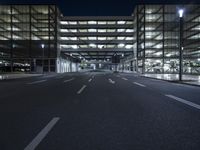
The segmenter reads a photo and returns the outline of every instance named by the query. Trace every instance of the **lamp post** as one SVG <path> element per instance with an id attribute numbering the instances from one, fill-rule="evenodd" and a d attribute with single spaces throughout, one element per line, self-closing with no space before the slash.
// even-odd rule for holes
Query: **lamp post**
<path id="1" fill-rule="evenodd" d="M 44 52 L 45 44 L 41 44 L 42 50 L 42 73 L 44 73 Z"/>
<path id="2" fill-rule="evenodd" d="M 183 57 L 183 53 L 182 55 L 183 47 L 183 23 L 184 11 L 185 10 L 181 9 L 178 11 L 179 15 L 179 81 L 182 81 L 182 72 L 183 68 L 182 70 L 183 64 L 182 65 L 183 61 L 182 63 Z"/>

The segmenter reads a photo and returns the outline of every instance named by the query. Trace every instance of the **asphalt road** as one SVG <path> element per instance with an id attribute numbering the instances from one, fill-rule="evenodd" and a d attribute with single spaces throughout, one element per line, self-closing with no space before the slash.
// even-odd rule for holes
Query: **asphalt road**
<path id="1" fill-rule="evenodd" d="M 14 80 L 0 81 L 0 150 L 31 150 L 35 149 L 42 150 L 200 150 L 200 88 L 192 86 L 173 83 L 141 77 L 134 74 L 127 74 L 123 73 L 115 74 L 107 72 L 85 72 L 83 73 L 69 73 L 58 75 L 50 75 Z"/>

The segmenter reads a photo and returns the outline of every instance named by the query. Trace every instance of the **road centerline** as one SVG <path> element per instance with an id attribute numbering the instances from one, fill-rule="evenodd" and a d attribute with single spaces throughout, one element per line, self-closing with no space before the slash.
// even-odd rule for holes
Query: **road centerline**
<path id="1" fill-rule="evenodd" d="M 36 81 L 28 83 L 26 84 L 33 85 L 31 84 L 36 84 L 48 81 L 46 80 L 40 80 Z"/>
<path id="2" fill-rule="evenodd" d="M 24 150 L 34 150 L 46 136 L 51 130 L 59 120 L 61 118 L 57 117 L 54 117 L 40 132 L 38 134 L 31 142 L 30 144 L 26 146 Z"/>
<path id="3" fill-rule="evenodd" d="M 137 82 L 133 82 L 133 84 L 143 87 L 147 87 L 146 86 L 142 84 Z"/>
<path id="4" fill-rule="evenodd" d="M 78 90 L 77 94 L 81 94 L 83 91 L 87 86 L 85 85 L 83 85 L 79 91 Z"/>
<path id="5" fill-rule="evenodd" d="M 196 108 L 200 110 L 200 105 L 197 104 L 184 99 L 171 95 L 166 94 L 165 96 L 180 102 L 190 106 Z"/>

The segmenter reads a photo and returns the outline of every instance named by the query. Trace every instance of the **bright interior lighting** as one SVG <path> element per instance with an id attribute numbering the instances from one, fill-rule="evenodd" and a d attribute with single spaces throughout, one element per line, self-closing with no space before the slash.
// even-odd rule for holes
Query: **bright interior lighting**
<path id="1" fill-rule="evenodd" d="M 41 44 L 41 47 L 44 48 L 46 46 L 43 44 Z"/>
<path id="2" fill-rule="evenodd" d="M 97 22 L 95 21 L 88 21 L 88 24 L 97 24 Z"/>
<path id="3" fill-rule="evenodd" d="M 78 45 L 72 45 L 71 47 L 74 49 L 78 49 Z"/>
<path id="4" fill-rule="evenodd" d="M 184 13 L 184 11 L 185 10 L 181 9 L 179 11 L 179 17 L 182 18 Z"/>
<path id="5" fill-rule="evenodd" d="M 125 47 L 126 49 L 130 49 L 134 46 L 132 45 L 126 45 Z"/>
<path id="6" fill-rule="evenodd" d="M 125 21 L 118 21 L 117 24 L 125 24 Z"/>
<path id="7" fill-rule="evenodd" d="M 97 32 L 97 29 L 88 29 L 88 32 Z"/>
<path id="8" fill-rule="evenodd" d="M 95 48 L 97 46 L 94 44 L 89 44 L 90 47 Z"/>
<path id="9" fill-rule="evenodd" d="M 125 46 L 125 44 L 122 44 L 122 43 L 117 46 L 120 48 L 121 48 Z"/>
<path id="10" fill-rule="evenodd" d="M 69 24 L 68 21 L 60 21 L 60 24 L 64 25 L 68 25 Z"/>
<path id="11" fill-rule="evenodd" d="M 69 38 L 67 37 L 62 37 L 59 39 L 64 40 L 69 40 Z"/>

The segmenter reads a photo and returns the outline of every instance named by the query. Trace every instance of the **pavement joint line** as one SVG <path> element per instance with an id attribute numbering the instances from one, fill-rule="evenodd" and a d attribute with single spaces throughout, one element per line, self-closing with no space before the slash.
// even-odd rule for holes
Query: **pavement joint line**
<path id="1" fill-rule="evenodd" d="M 122 79 L 127 81 L 128 79 L 123 77 Z"/>
<path id="2" fill-rule="evenodd" d="M 57 117 L 55 117 L 39 132 L 38 135 L 30 142 L 32 143 L 28 143 L 30 144 L 26 146 L 24 150 L 35 150 L 36 148 L 46 136 L 51 130 L 59 120 L 61 118 Z"/>
<path id="3" fill-rule="evenodd" d="M 83 85 L 79 91 L 78 90 L 77 94 L 81 94 L 83 91 L 87 86 L 85 85 Z"/>
<path id="4" fill-rule="evenodd" d="M 133 82 L 133 84 L 143 87 L 147 87 L 146 86 L 137 82 Z"/>
<path id="5" fill-rule="evenodd" d="M 36 81 L 28 83 L 26 84 L 31 84 L 29 85 L 40 83 L 48 81 L 46 80 L 39 80 L 37 81 Z"/>
<path id="6" fill-rule="evenodd" d="M 115 80 L 114 82 L 113 80 L 109 78 L 109 82 L 113 84 L 115 84 Z"/>
<path id="7" fill-rule="evenodd" d="M 73 78 L 70 79 L 66 80 L 65 79 L 64 83 L 69 82 L 75 79 Z"/>
<path id="8" fill-rule="evenodd" d="M 200 110 L 200 105 L 194 103 L 181 98 L 171 95 L 166 94 L 165 96 L 180 102 L 190 106 L 196 108 Z"/>
<path id="9" fill-rule="evenodd" d="M 92 80 L 92 78 L 87 81 L 89 82 L 93 81 Z"/>

